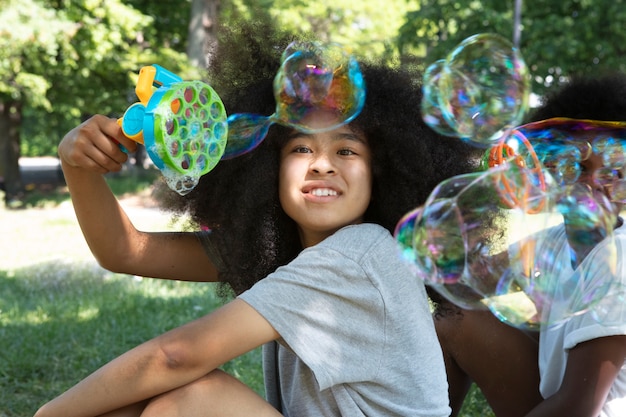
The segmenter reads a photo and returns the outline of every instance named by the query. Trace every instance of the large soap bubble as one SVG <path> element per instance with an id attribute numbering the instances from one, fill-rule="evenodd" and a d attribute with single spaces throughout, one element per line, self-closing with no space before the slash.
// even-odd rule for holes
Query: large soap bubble
<path id="1" fill-rule="evenodd" d="M 528 108 L 530 89 L 530 73 L 519 51 L 506 39 L 496 34 L 477 34 L 464 40 L 444 60 L 436 61 L 427 69 L 424 81 L 424 93 L 422 105 L 423 116 L 426 123 L 439 133 L 449 136 L 456 136 L 479 146 L 488 146 L 495 143 L 511 128 L 520 124 L 522 118 Z"/>
<path id="2" fill-rule="evenodd" d="M 623 175 L 626 167 L 626 123 L 622 122 L 584 120 L 565 118 L 553 118 L 527 124 L 514 129 L 511 135 L 507 140 L 508 145 L 517 148 L 519 142 L 524 141 L 531 144 L 535 151 L 538 161 L 550 171 L 560 185 L 572 184 L 579 179 L 583 171 L 582 163 L 590 158 L 594 154 L 599 156 L 602 167 L 598 169 L 595 178 L 599 185 L 606 187 L 613 202 L 626 203 L 626 180 Z"/>
<path id="3" fill-rule="evenodd" d="M 616 219 L 609 201 L 595 194 L 588 188 L 578 185 L 560 187 L 548 172 L 525 168 L 516 164 L 503 164 L 489 170 L 450 178 L 437 187 L 423 206 L 414 210 L 398 223 L 395 233 L 403 254 L 418 276 L 452 302 L 465 309 L 489 309 L 501 320 L 518 328 L 537 329 L 543 325 L 556 325 L 575 314 L 580 314 L 612 292 L 617 260 L 612 232 Z M 505 180 L 509 187 L 499 186 Z"/>
<path id="4" fill-rule="evenodd" d="M 441 77 L 442 71 L 446 65 L 446 60 L 438 60 L 429 66 L 426 70 L 423 76 L 423 93 L 421 105 L 421 111 L 424 121 L 433 129 L 439 133 L 448 136 L 455 137 L 459 135 L 455 120 L 450 120 L 445 116 L 442 110 L 440 94 L 439 81 Z"/>
<path id="5" fill-rule="evenodd" d="M 320 132 L 334 129 L 353 120 L 361 111 L 365 102 L 365 83 L 357 61 L 346 49 L 336 43 L 324 44 L 312 42 L 294 42 L 287 47 L 282 55 L 280 69 L 274 80 L 274 94 L 276 102 L 276 112 L 269 116 L 244 113 L 230 115 L 228 119 L 229 128 L 226 149 L 222 159 L 229 159 L 250 151 L 260 144 L 267 134 L 269 128 L 274 122 L 308 133 Z M 320 110 L 333 115 L 333 122 L 323 125 L 310 126 L 307 122 L 311 113 Z"/>

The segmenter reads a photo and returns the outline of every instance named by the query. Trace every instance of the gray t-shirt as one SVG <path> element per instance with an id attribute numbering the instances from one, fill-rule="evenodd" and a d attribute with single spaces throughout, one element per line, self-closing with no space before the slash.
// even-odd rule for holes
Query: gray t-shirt
<path id="1" fill-rule="evenodd" d="M 423 284 L 400 258 L 396 242 L 387 230 L 377 225 L 363 224 L 343 228 L 322 242 L 301 252 L 297 258 L 260 281 L 240 296 L 268 320 L 281 336 L 279 342 L 264 347 L 264 366 L 268 399 L 283 414 L 290 417 L 357 416 L 424 416 L 433 417 L 450 415 L 445 368 Z"/>

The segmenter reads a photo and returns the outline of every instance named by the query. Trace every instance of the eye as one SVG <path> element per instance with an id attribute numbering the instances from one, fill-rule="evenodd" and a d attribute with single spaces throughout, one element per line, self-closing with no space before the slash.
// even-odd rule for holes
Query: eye
<path id="1" fill-rule="evenodd" d="M 342 148 L 336 153 L 339 155 L 347 156 L 352 155 L 356 155 L 357 153 L 353 150 L 349 148 Z"/>
<path id="2" fill-rule="evenodd" d="M 313 151 L 307 146 L 301 145 L 297 145 L 293 147 L 291 151 L 293 153 L 310 153 Z"/>

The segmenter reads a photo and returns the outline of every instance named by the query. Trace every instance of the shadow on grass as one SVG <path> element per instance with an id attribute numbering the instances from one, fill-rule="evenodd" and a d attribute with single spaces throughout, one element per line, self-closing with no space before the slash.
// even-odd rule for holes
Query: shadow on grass
<path id="1" fill-rule="evenodd" d="M 168 330 L 208 313 L 223 303 L 215 294 L 213 284 L 142 279 L 126 275 L 113 274 L 93 264 L 40 264 L 10 272 L 0 270 L 0 402 L 3 408 L 0 417 L 31 417 L 39 406 L 71 386 L 113 358 L 139 344 Z M 236 374 L 246 383 L 262 394 L 263 387 L 260 360 L 260 350 L 256 350 L 224 366 L 226 370 Z"/>

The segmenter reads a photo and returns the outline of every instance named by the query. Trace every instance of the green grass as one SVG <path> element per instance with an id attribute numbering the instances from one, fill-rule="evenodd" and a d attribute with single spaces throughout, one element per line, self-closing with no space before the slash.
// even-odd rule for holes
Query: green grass
<path id="1" fill-rule="evenodd" d="M 89 251 L 76 221 L 66 188 L 28 192 L 26 208 L 10 210 L 0 206 L 0 325 L 0 417 L 31 417 L 40 405 L 62 392 L 113 358 L 137 345 L 170 329 L 204 315 L 224 303 L 215 293 L 215 284 L 179 282 L 149 279 L 111 273 L 98 266 Z M 260 348 L 227 364 L 222 368 L 238 377 L 262 395 L 263 389 Z M 110 176 L 108 181 L 114 193 L 120 197 L 130 194 L 146 198 L 156 177 L 153 172 Z M 128 214 L 138 227 L 144 230 L 163 230 L 175 228 L 169 216 L 156 210 L 136 210 L 138 198 L 128 207 Z"/>
<path id="2" fill-rule="evenodd" d="M 0 402 L 5 416 L 12 417 L 31 416 L 38 407 L 111 359 L 146 340 L 207 313 L 218 307 L 222 302 L 214 293 L 212 284 L 187 283 L 136 278 L 130 276 L 113 274 L 90 263 L 65 263 L 40 264 L 10 272 L 0 271 Z M 226 365 L 224 369 L 235 374 L 259 393 L 263 393 L 260 353 L 258 349 Z"/>
<path id="3" fill-rule="evenodd" d="M 20 210 L 0 209 L 0 328 L 0 417 L 30 417 L 40 405 L 62 392 L 113 358 L 139 344 L 172 328 L 201 316 L 220 306 L 223 301 L 216 296 L 214 284 L 164 281 L 111 273 L 96 265 L 81 234 L 65 189 L 60 188 L 39 194 L 30 193 L 27 208 Z M 224 369 L 237 377 L 261 394 L 263 389 L 260 348 L 225 365 Z M 149 195 L 149 187 L 155 179 L 154 173 L 111 176 L 109 182 L 116 195 L 138 194 Z M 128 214 L 138 227 L 147 230 L 175 229 L 168 215 L 154 210 L 135 212 L 130 208 Z M 473 387 L 466 401 L 460 417 L 486 417 L 493 416 L 479 390 Z"/>

